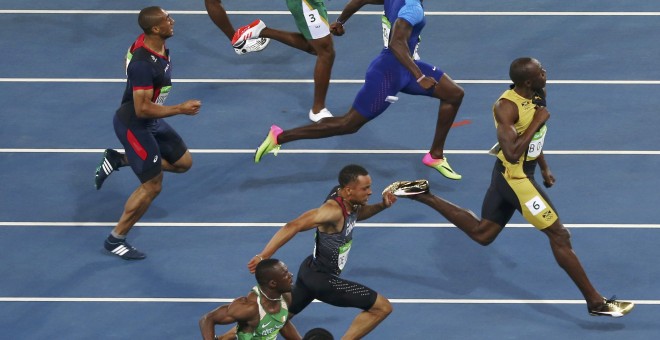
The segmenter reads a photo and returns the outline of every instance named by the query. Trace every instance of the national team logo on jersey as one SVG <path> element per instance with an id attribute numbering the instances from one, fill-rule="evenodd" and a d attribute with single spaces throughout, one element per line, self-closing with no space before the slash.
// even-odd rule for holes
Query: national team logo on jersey
<path id="1" fill-rule="evenodd" d="M 542 217 L 547 221 L 551 221 L 554 216 L 554 214 L 552 210 L 549 210 L 544 213 L 543 213 Z"/>

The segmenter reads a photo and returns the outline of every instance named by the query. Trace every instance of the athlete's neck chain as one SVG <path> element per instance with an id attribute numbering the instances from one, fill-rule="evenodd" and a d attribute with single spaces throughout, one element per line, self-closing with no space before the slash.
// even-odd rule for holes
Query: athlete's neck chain
<path id="1" fill-rule="evenodd" d="M 282 296 L 280 294 L 280 297 L 274 299 L 269 297 L 261 290 L 259 286 L 257 287 L 262 296 L 264 296 L 267 300 L 272 301 L 280 301 L 282 300 Z"/>

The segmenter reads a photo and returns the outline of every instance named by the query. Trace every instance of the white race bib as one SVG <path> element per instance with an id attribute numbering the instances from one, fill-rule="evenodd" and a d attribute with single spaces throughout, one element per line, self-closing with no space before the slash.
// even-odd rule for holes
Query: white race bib
<path id="1" fill-rule="evenodd" d="M 171 86 L 166 86 L 162 88 L 161 87 L 161 91 L 159 95 L 156 99 L 155 104 L 162 105 L 163 105 L 165 101 L 168 96 L 171 89 Z"/>
<path id="2" fill-rule="evenodd" d="M 342 270 L 346 264 L 351 247 L 352 243 L 352 240 L 340 247 L 339 246 L 338 265 L 339 269 Z"/>
<path id="3" fill-rule="evenodd" d="M 545 124 L 539 131 L 535 133 L 533 138 L 529 145 L 528 149 L 527 158 L 530 159 L 535 159 L 541 154 L 544 142 L 545 137 L 547 132 L 547 127 Z"/>
<path id="4" fill-rule="evenodd" d="M 547 208 L 543 201 L 539 196 L 535 196 L 535 197 L 525 203 L 526 207 L 529 209 L 533 216 L 535 216 Z"/>
<path id="5" fill-rule="evenodd" d="M 303 5 L 303 10 L 306 22 L 311 35 L 313 39 L 319 39 L 324 37 L 330 34 L 329 27 L 322 17 L 319 13 L 317 9 L 310 10 L 308 6 Z"/>

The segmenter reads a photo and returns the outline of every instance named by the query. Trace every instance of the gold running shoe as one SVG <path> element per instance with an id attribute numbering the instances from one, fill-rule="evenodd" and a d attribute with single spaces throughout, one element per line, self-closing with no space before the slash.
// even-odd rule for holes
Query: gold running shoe
<path id="1" fill-rule="evenodd" d="M 412 196 L 420 194 L 429 192 L 429 184 L 428 180 L 422 179 L 412 181 L 398 181 L 393 183 L 388 186 L 383 190 L 383 194 L 389 192 L 397 196 L 401 197 Z"/>
<path id="2" fill-rule="evenodd" d="M 589 314 L 595 316 L 600 316 L 621 317 L 627 314 L 634 308 L 635 304 L 632 302 L 621 301 L 615 300 L 615 296 L 611 297 L 613 298 L 607 299 L 603 298 L 605 303 L 597 309 L 589 309 Z"/>

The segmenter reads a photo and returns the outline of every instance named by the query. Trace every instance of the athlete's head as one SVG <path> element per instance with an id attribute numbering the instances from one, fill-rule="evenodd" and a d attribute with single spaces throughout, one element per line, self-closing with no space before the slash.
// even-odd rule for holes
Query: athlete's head
<path id="1" fill-rule="evenodd" d="M 546 84 L 546 72 L 538 60 L 528 57 L 516 58 L 512 63 L 511 62 L 509 73 L 510 78 L 517 87 L 528 87 L 535 91 L 538 91 L 544 88 Z"/>
<path id="2" fill-rule="evenodd" d="M 352 164 L 344 167 L 340 172 L 338 178 L 340 188 L 339 188 L 342 198 L 349 200 L 350 203 L 354 205 L 366 205 L 368 201 L 369 197 L 372 193 L 371 186 L 371 179 L 366 169 L 359 165 Z"/>
<path id="3" fill-rule="evenodd" d="M 255 277 L 259 286 L 277 291 L 280 293 L 290 292 L 293 284 L 292 280 L 293 274 L 289 272 L 287 266 L 282 262 L 277 259 L 269 258 L 271 259 L 265 259 L 257 264 L 255 272 Z"/>
<path id="4" fill-rule="evenodd" d="M 138 17 L 138 23 L 146 35 L 158 35 L 164 39 L 170 38 L 173 34 L 173 29 L 174 21 L 166 11 L 157 6 L 150 6 L 152 7 L 147 7 L 141 10 Z"/>

